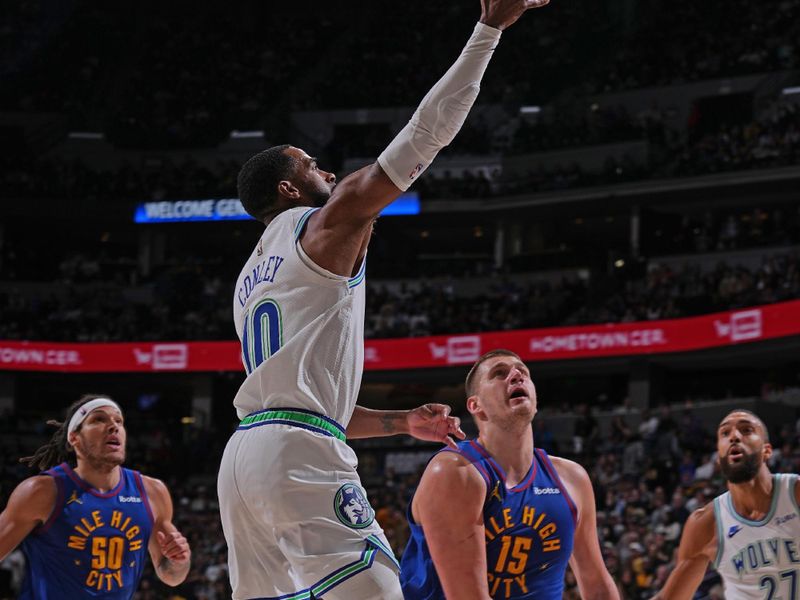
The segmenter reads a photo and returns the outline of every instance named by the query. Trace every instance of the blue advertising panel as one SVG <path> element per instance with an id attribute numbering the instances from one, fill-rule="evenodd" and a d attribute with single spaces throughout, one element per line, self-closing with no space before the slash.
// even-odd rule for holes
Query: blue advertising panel
<path id="1" fill-rule="evenodd" d="M 245 220 L 252 218 L 246 213 L 237 197 L 226 199 L 213 199 L 147 202 L 138 204 L 135 211 L 134 222 L 139 223 L 160 223 L 206 221 Z M 417 192 L 408 192 L 403 194 L 381 212 L 381 216 L 414 215 L 419 214 L 420 210 L 419 198 Z"/>

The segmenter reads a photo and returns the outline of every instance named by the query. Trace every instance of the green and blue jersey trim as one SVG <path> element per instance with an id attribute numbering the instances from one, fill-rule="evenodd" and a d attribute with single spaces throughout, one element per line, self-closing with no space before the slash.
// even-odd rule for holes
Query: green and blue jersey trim
<path id="1" fill-rule="evenodd" d="M 296 243 L 298 241 L 308 220 L 313 213 L 319 209 L 318 207 L 316 208 L 311 208 L 302 215 L 294 230 L 294 237 Z M 366 268 L 366 259 L 364 259 L 358 272 L 355 276 L 349 279 L 347 283 L 349 288 L 354 288 L 364 281 Z"/>
<path id="2" fill-rule="evenodd" d="M 301 217 L 296 226 L 294 230 L 294 238 L 296 242 L 300 237 L 308 219 L 315 211 L 319 210 L 319 208 L 311 208 L 304 213 Z"/>
<path id="3" fill-rule="evenodd" d="M 304 228 L 308 219 L 315 211 L 319 210 L 319 208 L 311 208 L 304 213 L 301 217 L 296 226 L 294 230 L 294 236 L 296 242 L 301 235 Z"/>
<path id="4" fill-rule="evenodd" d="M 356 275 L 348 280 L 348 287 L 353 288 L 357 286 L 364 281 L 365 277 L 366 267 L 366 257 L 362 262 L 361 268 Z"/>
<path id="5" fill-rule="evenodd" d="M 376 535 L 372 534 L 367 537 L 368 542 L 372 543 L 386 555 L 393 563 L 400 570 L 400 564 L 391 549 L 380 540 Z"/>
<path id="6" fill-rule="evenodd" d="M 376 537 L 371 535 L 366 539 L 366 546 L 357 560 L 338 569 L 321 579 L 309 588 L 297 592 L 276 597 L 265 597 L 252 600 L 311 600 L 322 598 L 324 594 L 350 578 L 370 568 L 374 562 L 376 556 L 379 551 L 386 553 L 395 565 L 399 566 L 394 556 Z"/>
<path id="7" fill-rule="evenodd" d="M 296 408 L 276 408 L 253 412 L 241 420 L 237 430 L 246 430 L 256 427 L 269 424 L 286 424 L 305 429 L 344 441 L 346 441 L 345 429 L 334 420 L 315 412 Z"/>

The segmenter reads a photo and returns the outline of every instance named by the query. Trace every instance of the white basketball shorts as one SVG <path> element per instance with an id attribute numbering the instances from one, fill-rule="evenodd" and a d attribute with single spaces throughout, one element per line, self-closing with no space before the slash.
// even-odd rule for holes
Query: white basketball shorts
<path id="1" fill-rule="evenodd" d="M 228 549 L 229 573 L 235 600 L 265 599 L 288 600 L 334 599 L 347 589 L 347 598 L 402 598 L 398 576 L 399 566 L 356 474 L 357 459 L 354 452 L 345 442 L 343 429 L 332 420 L 312 412 L 298 409 L 273 409 L 254 413 L 244 419 L 227 444 L 220 467 L 218 485 L 221 518 Z"/>

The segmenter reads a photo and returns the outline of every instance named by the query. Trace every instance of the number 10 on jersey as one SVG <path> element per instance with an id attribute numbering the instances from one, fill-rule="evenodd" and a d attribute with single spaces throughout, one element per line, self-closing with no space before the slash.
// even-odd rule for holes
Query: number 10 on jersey
<path id="1" fill-rule="evenodd" d="M 242 349 L 244 366 L 248 375 L 254 371 L 262 362 L 279 350 L 283 343 L 282 318 L 280 306 L 273 299 L 262 299 L 244 314 L 243 322 Z"/>

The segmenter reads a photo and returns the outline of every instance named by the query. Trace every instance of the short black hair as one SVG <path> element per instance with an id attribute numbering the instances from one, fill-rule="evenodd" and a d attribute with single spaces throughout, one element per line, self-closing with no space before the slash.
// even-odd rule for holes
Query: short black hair
<path id="1" fill-rule="evenodd" d="M 465 390 L 468 398 L 473 395 L 474 380 L 478 369 L 481 364 L 487 360 L 496 356 L 507 356 L 515 358 L 522 361 L 519 355 L 507 349 L 494 349 L 482 355 L 474 364 L 467 375 L 465 382 Z"/>
<path id="2" fill-rule="evenodd" d="M 732 414 L 737 412 L 746 414 L 750 416 L 755 419 L 762 429 L 764 434 L 764 438 L 765 442 L 770 443 L 769 431 L 766 425 L 763 420 L 756 414 L 752 411 L 742 408 L 738 408 L 728 412 L 725 417 L 724 416 L 720 424 Z"/>
<path id="3" fill-rule="evenodd" d="M 240 200 L 246 212 L 261 222 L 274 209 L 278 198 L 277 186 L 280 181 L 290 178 L 295 168 L 295 160 L 285 152 L 290 147 L 289 143 L 269 148 L 253 156 L 242 166 L 237 179 L 237 187 Z"/>

